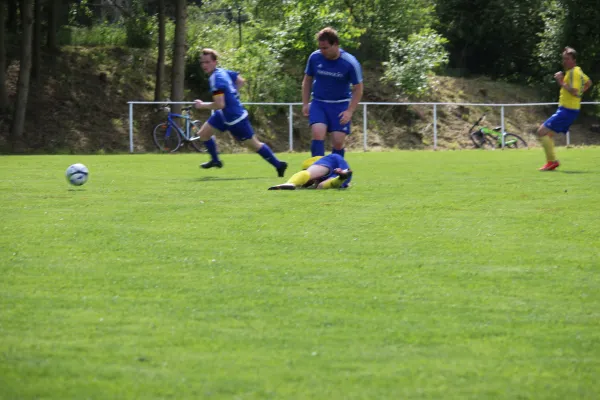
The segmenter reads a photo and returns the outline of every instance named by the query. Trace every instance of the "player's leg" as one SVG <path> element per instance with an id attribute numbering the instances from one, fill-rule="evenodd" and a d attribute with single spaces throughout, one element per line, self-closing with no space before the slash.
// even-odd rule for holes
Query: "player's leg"
<path id="1" fill-rule="evenodd" d="M 260 141 L 256 136 L 250 123 L 247 118 L 235 125 L 230 127 L 230 131 L 232 135 L 249 149 L 259 154 L 261 157 L 274 166 L 277 171 L 278 177 L 283 177 L 287 168 L 287 163 L 279 160 L 268 145 Z"/>
<path id="2" fill-rule="evenodd" d="M 538 129 L 537 133 L 538 139 L 543 147 L 545 152 L 546 160 L 546 164 L 539 169 L 542 171 L 546 171 L 551 170 L 556 168 L 555 164 L 559 163 L 558 162 L 555 153 L 553 135 L 556 133 L 542 124 Z"/>
<path id="3" fill-rule="evenodd" d="M 309 116 L 309 123 L 311 127 L 312 138 L 311 145 L 311 152 L 312 156 L 324 156 L 325 152 L 325 147 L 324 143 L 326 134 L 328 130 L 328 122 L 324 107 L 325 107 L 325 103 L 314 101 L 310 103 Z"/>
<path id="4" fill-rule="evenodd" d="M 333 154 L 337 154 L 343 157 L 345 156 L 345 140 L 347 136 L 346 132 L 335 131 L 333 132 L 332 133 L 332 152 Z"/>
<path id="5" fill-rule="evenodd" d="M 548 171 L 553 170 L 560 166 L 560 164 L 555 154 L 553 137 L 555 133 L 566 133 L 579 114 L 579 110 L 575 110 L 567 109 L 563 107 L 559 107 L 556 113 L 553 115 L 540 126 L 537 132 L 538 137 L 545 151 L 547 163 L 542 168 L 541 166 L 540 171 Z"/>
<path id="6" fill-rule="evenodd" d="M 351 126 L 349 122 L 343 125 L 340 120 L 342 113 L 347 110 L 349 103 L 345 102 L 343 103 L 327 104 L 327 116 L 330 121 L 329 130 L 331 132 L 332 148 L 332 154 L 337 154 L 344 157 L 345 153 L 345 144 L 346 136 L 350 134 L 350 130 Z"/>
<path id="7" fill-rule="evenodd" d="M 286 183 L 274 186 L 269 188 L 269 190 L 294 190 L 298 187 L 301 187 L 305 185 L 309 182 L 320 178 L 327 175 L 330 170 L 328 167 L 320 165 L 311 165 L 308 169 L 300 171 L 296 173 L 291 177 L 290 177 Z"/>
<path id="8" fill-rule="evenodd" d="M 348 187 L 350 181 L 353 173 L 351 169 L 345 169 L 337 168 L 332 172 L 337 175 L 322 182 L 317 186 L 317 189 L 335 189 L 344 188 Z"/>
<path id="9" fill-rule="evenodd" d="M 201 164 L 201 167 L 206 169 L 215 167 L 222 168 L 223 164 L 218 155 L 218 151 L 214 135 L 216 130 L 224 131 L 225 127 L 224 122 L 220 113 L 214 113 L 202 126 L 198 133 L 203 143 L 211 157 L 211 160 L 205 163 Z"/>

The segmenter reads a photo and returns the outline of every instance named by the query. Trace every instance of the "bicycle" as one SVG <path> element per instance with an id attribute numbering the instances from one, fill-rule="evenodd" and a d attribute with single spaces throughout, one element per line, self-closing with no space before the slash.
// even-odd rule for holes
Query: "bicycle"
<path id="1" fill-rule="evenodd" d="M 200 137 L 196 135 L 201 126 L 201 121 L 197 120 L 191 120 L 190 114 L 191 106 L 182 108 L 182 114 L 172 113 L 168 104 L 161 109 L 168 112 L 167 121 L 159 124 L 153 129 L 153 139 L 154 143 L 160 151 L 174 153 L 184 144 L 190 143 L 194 149 L 199 152 L 205 151 L 199 141 Z M 177 119 L 184 120 L 184 129 L 178 125 Z"/>
<path id="2" fill-rule="evenodd" d="M 503 132 L 500 131 L 503 129 L 499 126 L 492 129 L 487 127 L 480 126 L 480 124 L 485 118 L 487 114 L 483 114 L 479 119 L 469 130 L 469 136 L 471 140 L 476 148 L 488 148 L 492 149 L 499 148 L 503 148 L 502 143 L 504 140 L 504 148 L 514 149 L 517 148 L 528 148 L 527 142 L 521 137 L 515 134 Z"/>

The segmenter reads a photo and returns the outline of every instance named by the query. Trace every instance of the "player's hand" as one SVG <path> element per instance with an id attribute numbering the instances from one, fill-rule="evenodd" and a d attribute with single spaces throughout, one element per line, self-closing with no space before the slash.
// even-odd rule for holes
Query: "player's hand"
<path id="1" fill-rule="evenodd" d="M 338 115 L 340 118 L 340 122 L 343 126 L 344 125 L 350 122 L 353 114 L 351 111 L 347 110 L 345 111 L 344 111 Z"/>
<path id="2" fill-rule="evenodd" d="M 564 73 L 561 71 L 560 71 L 554 74 L 555 81 L 556 80 L 560 85 L 563 82 L 564 78 Z"/>
<path id="3" fill-rule="evenodd" d="M 303 104 L 302 111 L 304 116 L 307 117 L 309 116 L 309 111 L 310 105 L 308 104 L 304 105 Z"/>
<path id="4" fill-rule="evenodd" d="M 199 109 L 201 109 L 203 104 L 205 103 L 201 100 L 196 99 L 195 101 L 194 99 L 194 108 Z"/>

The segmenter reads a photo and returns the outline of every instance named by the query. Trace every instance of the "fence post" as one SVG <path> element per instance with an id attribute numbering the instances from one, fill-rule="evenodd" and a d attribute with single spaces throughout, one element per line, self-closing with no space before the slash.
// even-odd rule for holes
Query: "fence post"
<path id="1" fill-rule="evenodd" d="M 130 149 L 130 153 L 133 153 L 134 149 L 133 144 L 133 103 L 129 102 L 129 135 Z"/>
<path id="2" fill-rule="evenodd" d="M 502 135 L 501 146 L 503 150 L 505 146 L 505 129 L 504 110 L 504 105 L 502 105 L 501 108 L 501 131 Z"/>
<path id="3" fill-rule="evenodd" d="M 365 102 L 363 105 L 363 149 L 366 153 L 367 149 L 367 105 Z"/>
<path id="4" fill-rule="evenodd" d="M 433 107 L 433 132 L 434 140 L 433 147 L 435 151 L 437 148 L 437 104 L 434 104 Z"/>
<path id="5" fill-rule="evenodd" d="M 289 152 L 293 152 L 293 105 L 289 103 Z"/>

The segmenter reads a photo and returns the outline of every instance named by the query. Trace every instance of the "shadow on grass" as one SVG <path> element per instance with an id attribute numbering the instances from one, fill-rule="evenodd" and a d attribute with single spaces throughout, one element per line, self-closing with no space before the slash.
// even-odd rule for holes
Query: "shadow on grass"
<path id="1" fill-rule="evenodd" d="M 585 171 L 567 170 L 557 170 L 555 171 L 560 173 L 567 174 L 594 174 L 598 172 L 594 171 Z"/>
<path id="2" fill-rule="evenodd" d="M 196 178 L 191 180 L 199 182 L 214 181 L 232 181 L 253 180 L 272 180 L 272 179 L 264 177 L 224 177 L 208 176 L 204 176 L 206 177 Z"/>

